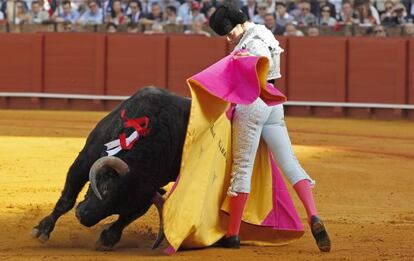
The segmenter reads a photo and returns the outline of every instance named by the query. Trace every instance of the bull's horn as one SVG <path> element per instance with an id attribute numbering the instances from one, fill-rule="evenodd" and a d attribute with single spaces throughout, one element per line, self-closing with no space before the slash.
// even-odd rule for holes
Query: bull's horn
<path id="1" fill-rule="evenodd" d="M 160 224 L 159 225 L 159 231 L 157 236 L 156 239 L 153 244 L 152 249 L 156 249 L 158 247 L 165 237 L 163 227 L 163 221 L 162 214 L 164 201 L 165 201 L 161 194 L 157 192 L 153 199 L 153 203 L 154 203 L 158 211 L 159 215 Z"/>
<path id="2" fill-rule="evenodd" d="M 107 156 L 101 158 L 94 162 L 94 163 L 90 169 L 89 175 L 89 179 L 91 184 L 91 187 L 93 191 L 100 200 L 102 200 L 102 197 L 98 189 L 97 184 L 96 177 L 99 172 L 100 174 L 100 170 L 105 167 L 109 167 L 113 169 L 121 176 L 122 176 L 129 172 L 129 168 L 128 166 L 124 161 L 117 157 L 111 156 Z"/>

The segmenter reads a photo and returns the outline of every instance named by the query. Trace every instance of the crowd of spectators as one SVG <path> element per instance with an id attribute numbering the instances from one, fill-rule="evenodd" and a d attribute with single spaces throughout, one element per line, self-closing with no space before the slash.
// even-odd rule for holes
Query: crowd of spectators
<path id="1" fill-rule="evenodd" d="M 248 17 L 251 22 L 266 25 L 275 35 L 298 36 L 319 36 L 321 28 L 328 28 L 333 32 L 338 31 L 346 27 L 354 27 L 365 28 L 364 33 L 380 37 L 387 36 L 387 28 L 400 28 L 403 35 L 414 36 L 414 0 L 198 0 L 55 0 L 0 0 L 0 24 L 18 25 L 29 24 L 62 24 L 63 31 L 74 31 L 82 26 L 91 25 L 100 25 L 109 33 L 121 31 L 151 34 L 169 31 L 208 36 L 214 33 L 208 28 L 208 20 L 217 7 L 226 3 L 238 6 Z"/>

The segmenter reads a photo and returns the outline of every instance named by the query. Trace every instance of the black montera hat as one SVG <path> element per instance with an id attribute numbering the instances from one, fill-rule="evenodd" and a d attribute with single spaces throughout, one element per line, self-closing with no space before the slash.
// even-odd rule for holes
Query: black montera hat
<path id="1" fill-rule="evenodd" d="M 234 7 L 224 5 L 226 6 L 220 6 L 211 16 L 209 20 L 209 25 L 217 34 L 222 36 L 228 34 L 236 25 L 241 24 L 247 21 L 247 16 L 240 10 Z"/>

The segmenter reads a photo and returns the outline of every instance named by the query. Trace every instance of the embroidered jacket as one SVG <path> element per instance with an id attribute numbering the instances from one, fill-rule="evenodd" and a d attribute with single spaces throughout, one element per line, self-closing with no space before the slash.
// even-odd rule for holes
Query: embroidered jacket
<path id="1" fill-rule="evenodd" d="M 279 42 L 275 38 L 275 37 L 271 31 L 267 29 L 264 25 L 260 25 L 252 23 L 247 23 L 247 29 L 239 42 L 233 50 L 236 51 L 242 49 L 246 49 L 250 53 L 254 55 L 267 57 L 269 61 L 269 65 L 268 80 L 276 79 L 281 78 L 280 69 L 280 55 L 284 50 L 279 46 Z"/>

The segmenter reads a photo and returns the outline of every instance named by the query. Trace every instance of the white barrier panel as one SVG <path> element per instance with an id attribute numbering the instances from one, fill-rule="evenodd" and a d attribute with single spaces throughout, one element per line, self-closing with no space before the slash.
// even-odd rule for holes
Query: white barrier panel
<path id="1" fill-rule="evenodd" d="M 14 92 L 0 92 L 0 97 L 13 98 L 43 98 L 66 99 L 96 100 L 124 100 L 130 97 L 128 96 L 102 95 L 95 95 L 73 94 L 44 93 L 36 93 Z M 392 109 L 405 109 L 410 110 L 414 109 L 414 104 L 397 104 L 375 103 L 361 103 L 327 102 L 296 101 L 288 101 L 283 104 L 289 106 L 299 106 L 322 107 L 337 107 L 360 108 L 369 108 Z"/>

